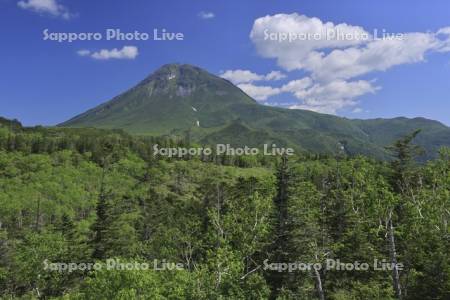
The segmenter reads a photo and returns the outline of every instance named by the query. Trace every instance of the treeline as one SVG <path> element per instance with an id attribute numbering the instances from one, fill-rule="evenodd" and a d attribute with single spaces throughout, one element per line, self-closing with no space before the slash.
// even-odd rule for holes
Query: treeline
<path id="1" fill-rule="evenodd" d="M 164 138 L 160 140 L 130 136 L 122 132 L 87 129 L 65 129 L 27 128 L 3 125 L 0 129 L 0 297 L 31 299 L 364 299 L 450 299 L 449 219 L 450 215 L 450 149 L 442 149 L 440 158 L 418 166 L 414 159 L 417 149 L 411 144 L 416 133 L 399 140 L 391 149 L 397 159 L 389 163 L 376 161 L 365 157 L 297 157 L 270 159 L 262 157 L 166 159 L 152 156 L 151 144 L 183 145 L 183 141 Z M 370 263 L 369 270 L 338 270 L 325 268 L 328 261 Z M 108 270 L 108 259 L 140 266 L 148 262 L 149 269 Z M 283 267 L 300 263 L 320 265 L 325 267 L 290 271 Z M 403 268 L 373 269 L 374 260 Z M 52 269 L 56 263 L 78 266 L 73 271 Z M 96 263 L 97 268 L 89 270 L 85 263 Z M 176 262 L 182 269 L 170 270 Z"/>
<path id="2" fill-rule="evenodd" d="M 45 128 L 41 126 L 31 127 L 23 127 L 20 122 L 15 120 L 11 121 L 0 117 L 0 149 L 8 152 L 12 152 L 16 151 L 28 154 L 50 154 L 58 151 L 67 150 L 73 151 L 82 154 L 89 154 L 94 162 L 99 163 L 113 145 L 116 152 L 132 152 L 144 160 L 149 161 L 155 159 L 153 146 L 156 144 L 161 148 L 168 148 L 207 147 L 211 145 L 199 145 L 191 142 L 188 131 L 183 137 L 178 135 L 157 137 L 133 136 L 119 129 L 109 130 L 90 128 L 56 128 L 58 127 Z M 203 162 L 212 162 L 222 165 L 231 165 L 241 167 L 252 167 L 265 165 L 269 165 L 273 166 L 274 162 L 272 158 L 262 155 L 252 156 L 242 156 L 218 155 L 214 153 L 212 155 L 192 157 L 188 155 L 187 156 L 170 158 L 164 157 L 156 157 L 159 159 L 176 160 L 186 160 L 197 159 Z M 319 155 L 302 153 L 303 157 L 315 158 L 326 157 L 325 155 Z"/>

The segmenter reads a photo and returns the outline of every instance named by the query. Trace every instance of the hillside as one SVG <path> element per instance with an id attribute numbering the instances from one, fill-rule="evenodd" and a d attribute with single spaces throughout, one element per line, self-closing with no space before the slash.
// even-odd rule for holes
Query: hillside
<path id="1" fill-rule="evenodd" d="M 390 157 L 384 148 L 398 138 L 418 129 L 423 129 L 416 142 L 427 150 L 425 158 L 435 157 L 439 147 L 450 145 L 450 128 L 438 122 L 422 118 L 410 119 L 405 118 L 366 120 L 354 120 L 302 110 L 292 110 L 261 105 L 228 81 L 192 65 L 169 64 L 162 67 L 134 87 L 109 101 L 75 117 L 59 125 L 65 127 L 80 127 L 113 128 L 122 129 L 133 134 L 158 136 L 163 135 L 184 135 L 188 132 L 193 140 L 204 144 L 225 143 L 254 146 L 270 143 L 275 143 L 282 146 L 289 145 L 308 152 L 332 154 L 345 153 L 351 155 L 362 154 L 384 159 Z"/>
<path id="2" fill-rule="evenodd" d="M 409 300 L 449 299 L 450 271 L 448 228 L 449 221 L 450 149 L 444 150 L 439 158 L 417 165 L 407 157 L 399 156 L 393 164 L 361 156 L 340 159 L 324 156 L 296 156 L 285 159 L 263 156 L 235 157 L 202 157 L 170 158 L 152 155 L 152 144 L 169 142 L 174 147 L 183 145 L 160 139 L 127 134 L 122 131 L 91 128 L 66 128 L 22 127 L 17 121 L 0 120 L 0 299 L 274 299 L 317 299 L 316 279 L 305 266 L 312 264 L 327 272 L 319 273 L 327 299 L 396 299 L 391 272 L 380 265 L 409 264 L 400 274 L 407 283 Z M 250 128 L 240 120 L 208 136 L 246 143 L 273 138 L 264 131 Z M 327 267 L 330 261 L 338 261 L 350 268 L 345 271 L 337 267 Z M 162 264 L 177 265 L 177 269 L 163 269 Z M 392 248 L 397 249 L 398 260 L 392 257 Z M 394 221 L 395 230 L 384 225 Z M 366 269 L 356 269 L 362 264 L 368 265 Z M 236 140 L 230 135 L 240 131 Z M 402 144 L 402 148 L 411 149 L 411 145 Z M 280 277 L 283 281 L 283 289 L 279 289 Z"/>

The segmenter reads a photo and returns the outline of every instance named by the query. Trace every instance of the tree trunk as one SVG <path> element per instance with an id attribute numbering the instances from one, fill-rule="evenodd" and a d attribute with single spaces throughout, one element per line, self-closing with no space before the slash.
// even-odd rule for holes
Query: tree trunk
<path id="1" fill-rule="evenodd" d="M 320 274 L 318 270 L 314 269 L 315 276 L 316 282 L 316 286 L 318 297 L 321 300 L 325 300 L 324 292 L 323 289 L 322 282 Z"/>
<path id="2" fill-rule="evenodd" d="M 41 199 L 39 195 L 37 202 L 36 221 L 35 219 L 35 231 L 37 232 L 39 231 L 40 219 L 40 205 Z"/>
<path id="3" fill-rule="evenodd" d="M 391 258 L 392 270 L 393 286 L 397 299 L 401 300 L 402 298 L 402 294 L 401 289 L 399 272 L 397 266 L 397 256 L 395 243 L 394 228 L 392 220 L 392 213 L 391 211 L 389 218 L 388 228 L 389 242 L 389 247 Z"/>

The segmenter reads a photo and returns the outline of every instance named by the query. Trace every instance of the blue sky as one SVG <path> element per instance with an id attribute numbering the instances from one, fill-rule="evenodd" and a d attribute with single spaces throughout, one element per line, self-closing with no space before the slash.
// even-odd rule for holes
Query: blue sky
<path id="1" fill-rule="evenodd" d="M 77 1 L 61 0 L 0 0 L 0 116 L 19 119 L 26 125 L 54 125 L 112 98 L 137 83 L 163 64 L 175 62 L 197 65 L 215 74 L 227 77 L 264 104 L 304 108 L 354 118 L 370 118 L 403 116 L 412 117 L 421 116 L 438 120 L 450 126 L 450 1 L 392 1 L 346 0 L 342 1 L 254 0 L 239 1 L 227 0 L 130 1 L 114 0 Z M 390 33 L 414 33 L 393 44 L 372 41 L 349 43 L 314 44 L 309 41 L 283 42 L 262 40 L 262 31 L 280 33 L 280 29 L 293 33 L 325 27 L 372 33 L 374 29 L 385 30 Z M 62 42 L 43 40 L 43 30 L 47 29 L 51 32 L 104 32 L 109 28 L 117 28 L 124 32 L 151 32 L 155 29 L 184 33 L 184 41 L 113 41 L 101 40 Z"/>

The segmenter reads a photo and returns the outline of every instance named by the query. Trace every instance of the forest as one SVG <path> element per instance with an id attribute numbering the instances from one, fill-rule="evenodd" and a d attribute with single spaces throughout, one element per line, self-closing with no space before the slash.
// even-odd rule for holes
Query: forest
<path id="1" fill-rule="evenodd" d="M 335 300 L 368 299 L 450 299 L 450 238 L 449 231 L 450 209 L 450 149 L 443 147 L 436 159 L 418 163 L 421 151 L 413 142 L 419 130 L 398 139 L 389 149 L 393 159 L 384 161 L 363 156 L 300 154 L 293 156 L 222 156 L 169 158 L 152 155 L 154 145 L 172 147 L 192 144 L 187 139 L 139 137 L 116 130 L 22 127 L 19 122 L 0 119 L 0 299 L 331 299 Z M 340 267 L 327 268 L 332 262 L 343 263 Z M 353 268 L 356 263 L 369 268 Z"/>

